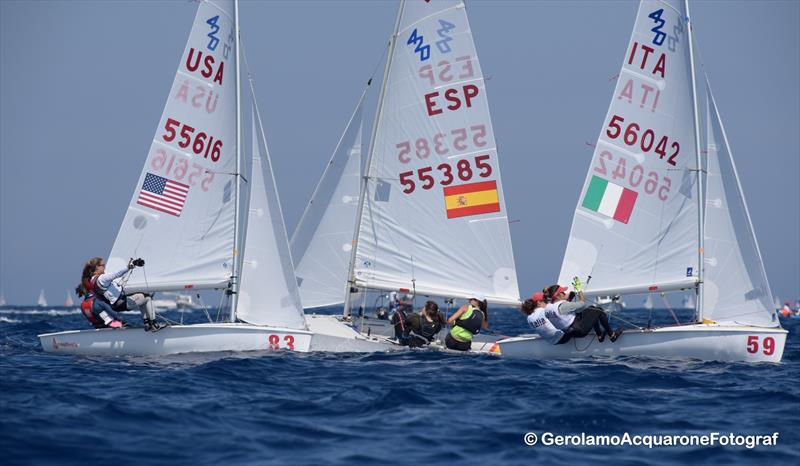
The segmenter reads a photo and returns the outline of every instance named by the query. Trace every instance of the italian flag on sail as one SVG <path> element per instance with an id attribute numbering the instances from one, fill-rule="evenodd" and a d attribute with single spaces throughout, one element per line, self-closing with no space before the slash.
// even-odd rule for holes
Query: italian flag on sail
<path id="1" fill-rule="evenodd" d="M 630 218 L 638 193 L 634 191 L 610 182 L 597 176 L 593 176 L 589 185 L 581 206 L 593 211 L 612 218 L 620 222 L 627 224 Z"/>

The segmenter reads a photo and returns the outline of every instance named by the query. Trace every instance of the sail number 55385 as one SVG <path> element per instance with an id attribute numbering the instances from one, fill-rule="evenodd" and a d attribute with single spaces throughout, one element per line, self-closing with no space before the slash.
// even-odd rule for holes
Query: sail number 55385
<path id="1" fill-rule="evenodd" d="M 768 356 L 774 354 L 776 348 L 775 341 L 773 337 L 764 337 L 761 342 L 763 347 L 763 354 L 768 355 Z M 747 343 L 747 349 L 748 353 L 754 354 L 759 352 L 759 337 L 756 335 L 748 336 Z"/>
<path id="2" fill-rule="evenodd" d="M 464 182 L 471 180 L 474 174 L 472 166 L 468 159 L 462 159 L 457 162 L 454 167 L 447 163 L 442 163 L 435 167 L 440 172 L 441 178 L 438 183 L 442 186 L 447 186 L 454 182 L 457 174 L 457 178 Z M 432 174 L 434 166 L 417 169 L 416 174 L 418 179 L 421 183 L 421 189 L 428 190 L 433 188 L 437 181 Z M 489 163 L 490 155 L 487 154 L 474 157 L 475 168 L 478 172 L 477 175 L 483 178 L 490 177 L 493 172 L 491 164 Z M 414 179 L 415 171 L 407 171 L 399 174 L 399 181 L 404 186 L 403 193 L 410 194 L 414 192 L 416 188 L 416 183 Z"/>

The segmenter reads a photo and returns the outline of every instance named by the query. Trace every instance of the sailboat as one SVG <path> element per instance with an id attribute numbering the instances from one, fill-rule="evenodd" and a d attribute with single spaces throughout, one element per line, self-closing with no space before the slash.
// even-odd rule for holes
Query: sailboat
<path id="1" fill-rule="evenodd" d="M 47 301 L 45 297 L 44 291 L 45 290 L 41 289 L 39 296 L 37 300 L 37 305 L 40 307 L 47 307 L 48 305 Z"/>
<path id="2" fill-rule="evenodd" d="M 643 309 L 648 310 L 652 310 L 654 309 L 654 305 L 652 297 L 652 295 L 647 295 L 643 302 L 642 307 Z"/>
<path id="3" fill-rule="evenodd" d="M 0 292 L 0 306 L 6 306 L 7 304 L 6 300 L 5 299 L 4 294 L 1 290 Z"/>
<path id="4" fill-rule="evenodd" d="M 682 304 L 682 308 L 684 309 L 691 310 L 695 310 L 696 306 L 694 298 L 692 295 L 688 295 L 683 297 Z"/>
<path id="5" fill-rule="evenodd" d="M 72 298 L 71 294 L 68 290 L 66 296 L 66 297 L 64 305 L 66 307 L 74 307 L 74 302 Z"/>
<path id="6" fill-rule="evenodd" d="M 590 295 L 656 293 L 686 290 L 695 293 L 698 302 L 694 324 L 627 330 L 616 343 L 588 337 L 557 346 L 535 337 L 526 336 L 498 341 L 503 356 L 537 358 L 563 358 L 593 356 L 645 356 L 729 361 L 780 362 L 787 332 L 781 328 L 772 305 L 772 295 L 720 115 L 706 78 L 706 131 L 702 135 L 695 74 L 693 27 L 687 1 L 646 1 L 641 1 L 634 28 L 614 93 L 573 218 L 572 227 L 558 282 L 568 283 L 577 277 L 585 283 L 584 291 Z M 700 139 L 705 135 L 706 151 L 700 151 Z"/>
<path id="7" fill-rule="evenodd" d="M 171 91 L 143 169 L 108 260 L 108 271 L 123 268 L 133 256 L 146 258 L 146 266 L 131 271 L 124 281 L 125 292 L 172 292 L 184 290 L 219 290 L 225 296 L 226 321 L 187 325 L 173 325 L 154 333 L 135 328 L 70 331 L 38 335 L 44 351 L 74 354 L 127 355 L 158 355 L 192 352 L 269 350 L 308 351 L 377 351 L 388 345 L 364 337 L 332 318 L 305 319 L 298 291 L 285 228 L 251 78 L 250 87 L 252 130 L 251 165 L 245 164 L 242 147 L 239 12 L 238 1 L 201 1 Z"/>
<path id="8" fill-rule="evenodd" d="M 343 320 L 359 324 L 351 318 L 352 308 L 360 305 L 353 296 L 362 298 L 361 306 L 366 307 L 367 291 L 388 292 L 448 299 L 464 299 L 483 294 L 491 304 L 519 305 L 519 293 L 498 159 L 486 94 L 486 87 L 462 0 L 429 2 L 401 1 L 391 39 L 363 177 L 359 190 L 350 241 L 343 244 L 346 217 L 352 215 L 352 195 L 341 195 L 349 200 L 346 208 L 339 204 L 340 195 L 335 193 L 325 215 L 336 209 L 344 209 L 335 229 L 317 229 L 310 244 L 325 242 L 327 231 L 336 230 L 340 233 L 328 247 L 336 250 L 336 257 L 313 254 L 309 247 L 300 264 L 308 260 L 322 271 L 342 267 L 342 251 L 348 252 L 346 273 L 336 292 L 335 281 L 319 304 L 344 304 Z M 356 176 L 354 157 L 360 138 L 360 103 L 337 150 L 351 151 L 349 157 L 335 157 L 330 164 L 350 180 Z M 302 265 L 298 273 L 304 284 L 308 281 L 309 270 Z M 332 181 L 327 191 L 335 191 L 350 183 L 341 180 L 338 185 Z"/>

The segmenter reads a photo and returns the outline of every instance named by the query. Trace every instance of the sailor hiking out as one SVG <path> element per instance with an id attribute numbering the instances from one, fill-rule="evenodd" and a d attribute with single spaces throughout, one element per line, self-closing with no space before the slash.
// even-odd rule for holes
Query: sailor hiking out
<path id="1" fill-rule="evenodd" d="M 488 318 L 488 307 L 487 302 L 482 295 L 477 295 L 470 298 L 469 303 L 462 306 L 448 319 L 447 323 L 452 327 L 445 340 L 446 347 L 451 350 L 464 351 L 470 351 L 473 337 L 482 329 L 489 329 Z"/>

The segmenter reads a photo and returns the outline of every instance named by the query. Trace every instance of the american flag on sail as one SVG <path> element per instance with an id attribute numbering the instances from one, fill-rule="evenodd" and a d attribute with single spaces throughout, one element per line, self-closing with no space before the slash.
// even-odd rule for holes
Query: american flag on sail
<path id="1" fill-rule="evenodd" d="M 180 216 L 187 196 L 189 191 L 189 186 L 178 182 L 149 173 L 147 173 L 141 190 L 137 200 L 138 204 L 175 216 Z"/>

